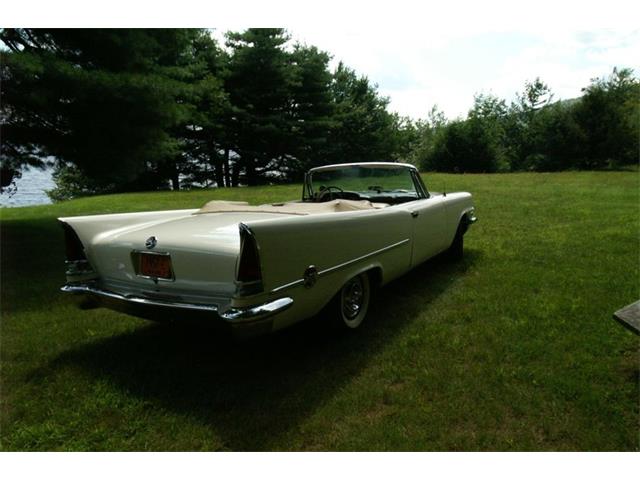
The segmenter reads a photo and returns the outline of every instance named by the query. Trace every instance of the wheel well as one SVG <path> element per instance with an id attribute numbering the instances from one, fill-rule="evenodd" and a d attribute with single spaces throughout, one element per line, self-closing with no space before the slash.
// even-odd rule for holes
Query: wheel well
<path id="1" fill-rule="evenodd" d="M 466 232 L 470 224 L 469 218 L 468 216 L 469 214 L 470 213 L 466 212 L 461 216 L 457 229 L 463 236 Z"/>
<path id="2" fill-rule="evenodd" d="M 365 272 L 368 274 L 371 286 L 371 287 L 376 288 L 380 287 L 382 284 L 382 269 L 379 267 L 375 267 Z"/>

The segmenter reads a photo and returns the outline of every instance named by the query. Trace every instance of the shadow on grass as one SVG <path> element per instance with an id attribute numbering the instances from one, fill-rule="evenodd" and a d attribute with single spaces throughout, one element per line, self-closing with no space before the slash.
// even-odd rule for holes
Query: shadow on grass
<path id="1" fill-rule="evenodd" d="M 0 224 L 0 267 L 2 274 L 2 288 L 0 292 L 3 313 L 18 313 L 22 311 L 36 308 L 41 309 L 59 300 L 60 296 L 59 288 L 65 283 L 65 274 L 64 235 L 56 219 L 44 218 L 43 219 L 3 220 Z"/>
<path id="2" fill-rule="evenodd" d="M 78 366 L 98 378 L 107 378 L 131 394 L 174 412 L 196 418 L 214 430 L 224 443 L 224 448 L 235 450 L 268 450 L 282 447 L 282 439 L 303 420 L 366 366 L 372 356 L 381 350 L 428 304 L 439 296 L 479 258 L 480 252 L 471 250 L 461 262 L 450 263 L 441 258 L 435 258 L 380 290 L 373 301 L 367 321 L 357 332 L 338 333 L 325 328 L 316 318 L 283 331 L 248 342 L 238 344 L 205 329 L 181 328 L 174 324 L 156 324 L 66 353 L 54 361 L 53 367 Z M 313 444 L 300 447 L 314 449 Z"/>

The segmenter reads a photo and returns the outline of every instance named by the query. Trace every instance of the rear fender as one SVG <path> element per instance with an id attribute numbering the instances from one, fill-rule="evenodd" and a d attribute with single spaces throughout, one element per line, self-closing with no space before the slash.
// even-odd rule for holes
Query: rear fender
<path id="1" fill-rule="evenodd" d="M 334 278 L 333 272 L 346 270 L 352 272 L 378 261 L 378 266 L 383 269 L 384 275 L 392 275 L 395 270 L 405 271 L 409 268 L 412 219 L 405 211 L 398 209 L 332 213 L 324 215 L 294 216 L 250 222 L 246 223 L 255 236 L 260 254 L 265 292 L 279 291 L 293 282 L 302 283 L 305 271 L 312 265 L 319 272 L 319 278 Z M 393 261 L 382 262 L 381 259 L 391 257 Z"/>
<path id="2" fill-rule="evenodd" d="M 357 274 L 374 269 L 379 270 L 381 282 L 386 282 L 406 272 L 410 266 L 412 223 L 412 215 L 401 209 L 384 209 L 368 211 L 341 212 L 303 216 L 291 216 L 245 223 L 255 237 L 259 252 L 264 290 L 261 295 L 247 298 L 234 298 L 234 306 L 265 301 L 288 295 L 294 299 L 293 306 L 275 320 L 274 328 L 279 328 L 316 314 L 325 306 L 348 280 Z"/>

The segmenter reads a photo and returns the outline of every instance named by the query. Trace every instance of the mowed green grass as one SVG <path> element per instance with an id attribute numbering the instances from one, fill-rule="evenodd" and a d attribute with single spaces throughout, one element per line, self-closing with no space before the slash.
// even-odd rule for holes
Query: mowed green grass
<path id="1" fill-rule="evenodd" d="M 55 218 L 68 215 L 197 207 L 212 199 L 234 199 L 260 203 L 300 197 L 300 185 L 227 190 L 116 195 L 75 200 L 51 206 L 2 210 L 1 447 L 5 450 L 639 450 L 639 338 L 612 320 L 613 311 L 640 298 L 639 284 L 640 226 L 639 172 L 571 172 L 554 174 L 424 175 L 432 190 L 465 190 L 474 193 L 479 221 L 466 235 L 464 260 L 455 263 L 434 259 L 377 292 L 366 323 L 354 334 L 338 334 L 313 321 L 248 343 L 237 344 L 209 329 L 155 324 L 102 309 L 83 311 L 57 289 L 64 282 L 63 236 Z"/>

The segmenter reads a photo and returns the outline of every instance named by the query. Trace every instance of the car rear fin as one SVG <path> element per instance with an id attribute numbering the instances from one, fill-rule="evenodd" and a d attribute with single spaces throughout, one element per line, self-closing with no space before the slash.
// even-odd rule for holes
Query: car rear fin
<path id="1" fill-rule="evenodd" d="M 86 260 L 86 256 L 84 251 L 84 247 L 77 234 L 70 225 L 62 221 L 59 221 L 64 231 L 65 239 L 65 249 L 67 261 L 71 261 Z"/>
<path id="2" fill-rule="evenodd" d="M 240 235 L 240 253 L 236 275 L 237 285 L 237 294 L 243 296 L 256 294 L 263 292 L 262 275 L 259 254 L 259 249 L 254 235 L 250 228 L 241 222 L 239 225 Z"/>

